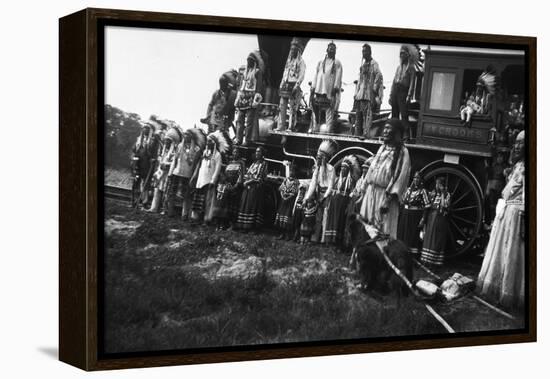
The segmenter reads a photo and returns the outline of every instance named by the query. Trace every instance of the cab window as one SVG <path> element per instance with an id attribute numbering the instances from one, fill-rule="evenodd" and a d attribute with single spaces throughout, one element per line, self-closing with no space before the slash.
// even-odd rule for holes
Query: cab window
<path id="1" fill-rule="evenodd" d="M 456 73 L 452 72 L 448 72 L 434 71 L 432 77 L 429 107 L 430 110 L 447 111 L 451 111 L 453 107 L 453 100 L 455 89 Z"/>

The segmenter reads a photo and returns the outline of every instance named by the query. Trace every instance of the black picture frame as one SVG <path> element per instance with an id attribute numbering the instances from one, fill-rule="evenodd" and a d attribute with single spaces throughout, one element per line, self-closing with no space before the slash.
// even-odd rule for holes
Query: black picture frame
<path id="1" fill-rule="evenodd" d="M 328 355 L 525 342 L 536 341 L 536 170 L 536 38 L 528 37 L 345 25 L 282 21 L 89 8 L 61 18 L 59 24 L 60 63 L 59 70 L 60 89 L 59 110 L 60 115 L 59 182 L 60 241 L 59 260 L 59 360 L 86 370 L 98 370 L 188 364 Z M 348 39 L 376 40 L 382 42 L 412 42 L 421 40 L 433 44 L 525 50 L 526 82 L 528 86 L 526 105 L 527 132 L 527 238 L 526 327 L 521 330 L 502 332 L 466 333 L 456 336 L 443 335 L 387 338 L 361 341 L 338 341 L 292 344 L 200 349 L 175 352 L 149 352 L 129 354 L 103 354 L 101 350 L 102 340 L 101 296 L 103 275 L 102 270 L 103 149 L 102 130 L 104 97 L 103 92 L 103 28 L 108 25 L 238 33 L 285 35 Z"/>

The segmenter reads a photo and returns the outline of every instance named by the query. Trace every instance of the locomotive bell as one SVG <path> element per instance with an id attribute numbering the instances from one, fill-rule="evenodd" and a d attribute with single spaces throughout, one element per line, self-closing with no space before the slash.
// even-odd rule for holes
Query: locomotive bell
<path id="1" fill-rule="evenodd" d="M 321 124 L 319 130 L 320 128 L 320 133 L 327 134 L 332 132 L 329 129 L 329 128 L 326 123 L 322 123 L 324 124 Z"/>
<path id="2" fill-rule="evenodd" d="M 276 124 L 274 118 L 271 116 L 265 116 L 267 117 L 263 117 L 259 118 L 258 122 L 259 132 L 259 136 L 260 140 L 266 140 L 269 136 L 269 132 L 275 128 Z"/>

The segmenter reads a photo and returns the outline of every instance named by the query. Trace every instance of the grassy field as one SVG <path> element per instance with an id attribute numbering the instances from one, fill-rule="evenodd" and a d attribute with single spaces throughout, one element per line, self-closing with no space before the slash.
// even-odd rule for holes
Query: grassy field
<path id="1" fill-rule="evenodd" d="M 397 304 L 394 298 L 370 295 L 358 290 L 356 277 L 348 268 L 348 256 L 317 245 L 301 246 L 292 242 L 278 241 L 270 233 L 244 234 L 232 231 L 215 232 L 213 228 L 189 225 L 164 216 L 137 211 L 108 200 L 105 215 L 105 352 L 125 352 L 326 340 L 441 333 L 446 332 L 426 311 L 422 304 L 410 297 Z M 467 331 L 516 328 L 519 324 L 498 316 L 488 310 L 479 310 L 479 305 L 468 297 L 453 303 L 439 306 L 438 310 L 457 331 Z"/>

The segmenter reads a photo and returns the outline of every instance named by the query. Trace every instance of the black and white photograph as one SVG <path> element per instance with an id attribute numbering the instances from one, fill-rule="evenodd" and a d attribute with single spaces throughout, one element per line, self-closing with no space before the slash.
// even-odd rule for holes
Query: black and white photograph
<path id="1" fill-rule="evenodd" d="M 105 354 L 158 352 L 347 341 L 377 341 L 386 339 L 512 333 L 526 329 L 527 301 L 526 206 L 528 67 L 524 49 L 429 44 L 424 41 L 329 38 L 325 36 L 251 34 L 106 25 L 103 32 L 104 101 L 101 130 L 103 141 L 103 216 L 100 350 Z"/>

